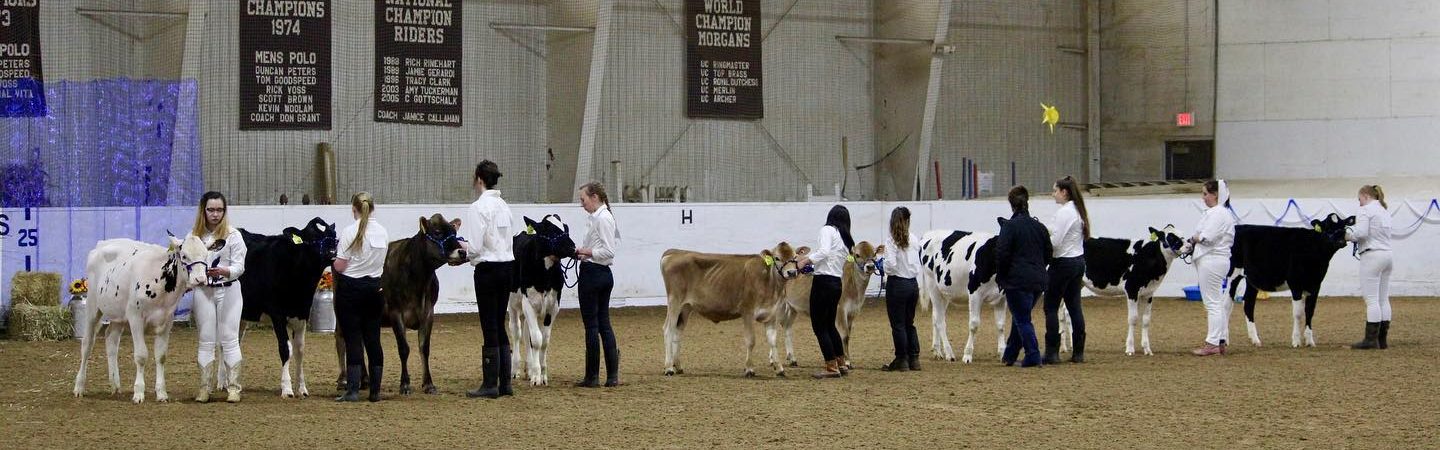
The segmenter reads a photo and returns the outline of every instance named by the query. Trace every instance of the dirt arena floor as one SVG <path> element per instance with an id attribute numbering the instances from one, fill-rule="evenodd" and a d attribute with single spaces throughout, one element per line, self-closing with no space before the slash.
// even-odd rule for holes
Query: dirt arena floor
<path id="1" fill-rule="evenodd" d="M 662 377 L 662 308 L 622 308 L 612 314 L 621 345 L 626 386 L 613 389 L 579 389 L 568 386 L 583 372 L 581 326 L 576 311 L 564 311 L 557 322 L 551 387 L 517 386 L 516 396 L 497 400 L 468 400 L 462 393 L 479 383 L 479 321 L 471 315 L 447 316 L 436 328 L 433 364 L 440 395 L 400 396 L 392 337 L 386 332 L 385 402 L 341 405 L 333 402 L 336 364 L 330 335 L 311 334 L 308 360 L 310 399 L 283 399 L 278 396 L 278 363 L 272 334 L 251 332 L 245 340 L 245 400 L 238 404 L 192 402 L 197 381 L 194 329 L 179 328 L 170 347 L 169 404 L 130 404 L 132 373 L 128 336 L 122 345 L 122 395 L 109 395 L 102 349 L 93 359 L 85 398 L 72 398 L 71 388 L 78 361 L 78 344 L 0 341 L 0 431 L 5 448 L 172 448 L 205 444 L 242 447 L 328 448 L 369 446 L 537 448 L 880 447 L 891 448 L 1020 447 L 1263 448 L 1433 448 L 1440 445 L 1440 376 L 1440 299 L 1396 299 L 1390 350 L 1361 352 L 1345 348 L 1363 334 L 1363 303 L 1355 298 L 1323 298 L 1316 320 L 1318 348 L 1290 348 L 1289 301 L 1268 299 L 1259 306 L 1262 349 L 1247 344 L 1241 309 L 1235 308 L 1231 329 L 1238 342 L 1227 357 L 1196 358 L 1186 353 L 1203 338 L 1204 314 L 1200 303 L 1157 299 L 1153 333 L 1155 356 L 1124 356 L 1125 309 L 1122 300 L 1087 300 L 1090 341 L 1087 364 L 1024 369 L 1001 366 L 995 353 L 994 330 L 982 328 L 975 364 L 932 361 L 927 343 L 922 372 L 886 373 L 875 369 L 890 358 L 890 341 L 882 303 L 868 303 L 857 325 L 851 353 L 859 370 L 843 380 L 810 380 L 819 356 L 807 321 L 795 330 L 801 367 L 779 380 L 763 365 L 764 347 L 756 346 L 759 378 L 743 379 L 739 323 L 692 322 L 684 344 L 685 375 Z M 951 308 L 951 337 L 958 353 L 964 341 L 963 319 Z M 921 340 L 930 342 L 929 320 L 919 319 Z"/>

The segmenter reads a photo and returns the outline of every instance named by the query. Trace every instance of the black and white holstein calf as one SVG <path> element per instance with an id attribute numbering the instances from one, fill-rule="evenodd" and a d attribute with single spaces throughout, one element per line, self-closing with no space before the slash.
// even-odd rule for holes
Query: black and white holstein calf
<path id="1" fill-rule="evenodd" d="M 1084 243 L 1084 252 L 1086 271 L 1083 282 L 1086 288 L 1098 295 L 1105 296 L 1124 296 L 1128 301 L 1128 325 L 1125 350 L 1126 355 L 1133 355 L 1135 351 L 1134 339 L 1137 322 L 1140 326 L 1141 346 L 1144 355 L 1152 355 L 1149 331 L 1151 322 L 1152 300 L 1154 294 L 1164 280 L 1172 263 L 1185 243 L 1172 226 L 1168 225 L 1162 229 L 1149 228 L 1150 235 L 1147 239 L 1133 240 L 1110 238 L 1089 238 Z M 1071 325 L 1068 312 L 1062 302 L 1061 307 L 1062 351 L 1068 351 L 1071 339 Z"/>
<path id="2" fill-rule="evenodd" d="M 993 308 L 999 340 L 997 351 L 1003 353 L 1006 343 L 1004 338 L 1007 310 L 1003 295 L 995 279 L 996 267 L 994 252 L 995 235 L 954 230 L 933 230 L 922 236 L 919 249 L 921 266 L 919 285 L 919 308 L 931 308 L 933 330 L 932 337 L 932 352 L 935 358 L 955 361 L 955 356 L 947 335 L 946 312 L 952 302 L 967 301 L 969 308 L 968 335 L 963 357 L 965 363 L 972 362 L 976 335 L 981 323 L 981 305 L 988 304 Z"/>
<path id="3" fill-rule="evenodd" d="M 1289 290 L 1292 294 L 1292 347 L 1299 347 L 1302 343 L 1302 316 L 1303 320 L 1303 343 L 1311 347 L 1316 345 L 1311 325 L 1319 290 L 1334 254 L 1345 246 L 1347 227 L 1355 224 L 1355 216 L 1342 219 L 1333 212 L 1323 220 L 1312 220 L 1309 228 L 1300 228 L 1253 225 L 1237 225 L 1232 249 L 1229 294 L 1234 297 L 1241 281 L 1245 281 L 1244 304 L 1248 334 L 1254 346 L 1262 345 L 1254 321 L 1254 306 L 1259 290 L 1270 292 Z"/>
<path id="4" fill-rule="evenodd" d="M 316 287 L 325 269 L 331 265 L 336 255 L 337 240 L 335 226 L 316 216 L 302 229 L 287 227 L 279 235 L 267 236 L 240 230 L 248 251 L 245 263 L 246 269 L 239 280 L 244 300 L 241 316 L 245 322 L 259 322 L 262 314 L 269 317 L 276 337 L 281 366 L 280 396 L 287 398 L 296 396 L 309 397 L 303 365 L 305 336 Z M 299 383 L 298 390 L 293 389 L 290 371 L 292 351 Z M 216 386 L 225 387 L 225 371 L 220 371 Z M 242 339 L 246 327 L 242 323 Z"/>
<path id="5" fill-rule="evenodd" d="M 559 311 L 559 298 L 564 285 L 564 270 L 559 263 L 562 258 L 574 258 L 576 246 L 569 234 L 568 226 L 557 215 L 546 215 L 538 223 L 525 216 L 527 229 L 513 237 L 515 287 L 510 296 L 507 314 L 508 332 L 516 345 L 511 355 L 512 367 L 523 368 L 532 386 L 548 385 L 547 351 L 551 335 L 551 327 Z M 519 377 L 522 373 L 515 370 L 511 377 Z"/>

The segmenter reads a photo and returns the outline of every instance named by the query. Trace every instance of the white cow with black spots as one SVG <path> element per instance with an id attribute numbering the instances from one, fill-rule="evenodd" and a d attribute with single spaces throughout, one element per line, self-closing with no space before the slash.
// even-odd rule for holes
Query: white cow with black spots
<path id="1" fill-rule="evenodd" d="M 204 283 L 208 251 L 198 238 L 190 237 L 182 241 L 171 236 L 169 248 L 126 239 L 103 240 L 87 255 L 86 274 L 93 288 L 88 300 L 82 337 L 80 366 L 76 377 L 73 393 L 77 398 L 84 394 L 88 360 L 102 319 L 110 320 L 106 344 L 111 394 L 120 392 L 118 357 L 120 337 L 127 323 L 133 340 L 136 371 L 132 401 L 138 404 L 145 399 L 144 368 L 151 358 L 143 340 L 147 331 L 154 333 L 154 357 L 156 372 L 155 390 L 157 402 L 168 402 L 164 365 L 173 318 L 180 298 L 190 287 Z"/>
<path id="2" fill-rule="evenodd" d="M 966 301 L 969 307 L 968 337 L 962 361 L 969 364 L 973 359 L 975 335 L 981 325 L 981 306 L 987 303 L 993 308 L 997 333 L 1000 337 L 996 351 L 1003 354 L 1006 344 L 1004 331 L 1008 317 L 1004 298 L 995 278 L 994 243 L 995 235 L 987 233 L 975 233 L 953 230 L 935 230 L 926 233 L 921 239 L 919 250 L 921 263 L 919 286 L 920 294 L 919 305 L 922 309 L 931 308 L 933 329 L 932 338 L 932 351 L 935 358 L 955 361 L 955 356 L 947 335 L 946 312 L 950 303 Z"/>

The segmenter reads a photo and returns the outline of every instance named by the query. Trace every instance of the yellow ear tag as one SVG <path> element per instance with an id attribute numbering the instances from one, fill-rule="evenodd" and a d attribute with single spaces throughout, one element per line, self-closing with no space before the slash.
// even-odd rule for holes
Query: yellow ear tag
<path id="1" fill-rule="evenodd" d="M 167 248 L 167 252 L 173 252 L 175 251 L 177 247 L 175 244 L 171 243 L 172 244 L 169 244 Z"/>
<path id="2" fill-rule="evenodd" d="M 1156 241 L 1160 238 L 1159 237 L 1157 234 L 1152 232 L 1150 235 L 1149 240 L 1152 241 Z"/>
<path id="3" fill-rule="evenodd" d="M 536 234 L 536 230 L 531 226 L 527 225 L 527 227 L 525 231 L 526 234 L 532 235 Z"/>
<path id="4" fill-rule="evenodd" d="M 773 256 L 765 255 L 763 259 L 767 267 L 772 267 L 774 264 L 775 260 Z"/>
<path id="5" fill-rule="evenodd" d="M 1320 225 L 1316 224 L 1313 228 L 1315 232 L 1322 232 L 1322 229 Z"/>
<path id="6" fill-rule="evenodd" d="M 294 244 L 299 245 L 304 243 L 303 239 L 300 236 L 296 235 L 292 235 L 292 240 Z"/>
<path id="7" fill-rule="evenodd" d="M 854 263 L 856 260 L 855 255 L 852 254 L 847 256 L 847 262 Z"/>

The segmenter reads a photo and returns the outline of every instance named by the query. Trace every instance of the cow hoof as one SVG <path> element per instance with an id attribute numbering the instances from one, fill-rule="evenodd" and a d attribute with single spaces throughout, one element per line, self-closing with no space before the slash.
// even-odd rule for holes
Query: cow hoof
<path id="1" fill-rule="evenodd" d="M 281 394 L 280 394 L 282 398 L 286 398 L 287 399 L 296 397 L 293 391 L 289 389 L 285 389 L 287 390 L 282 390 Z"/>
<path id="2" fill-rule="evenodd" d="M 971 363 L 973 359 L 972 356 L 966 356 L 962 357 L 962 363 L 967 364 Z M 954 362 L 955 360 L 956 359 L 952 358 L 948 361 Z"/>
<path id="3" fill-rule="evenodd" d="M 438 389 L 435 386 L 431 385 L 432 386 L 427 386 L 423 388 L 423 392 L 426 394 L 433 395 L 438 393 Z"/>
<path id="4" fill-rule="evenodd" d="M 75 398 L 82 398 L 84 393 L 84 392 L 83 388 L 79 387 L 77 387 L 73 390 L 73 394 Z"/>
<path id="5" fill-rule="evenodd" d="M 664 372 L 664 376 L 672 376 L 676 375 L 677 371 L 674 369 L 665 369 Z"/>
<path id="6" fill-rule="evenodd" d="M 744 373 L 744 377 L 747 378 L 753 378 L 756 376 L 754 370 L 752 369 L 746 369 Z"/>
<path id="7" fill-rule="evenodd" d="M 114 395 L 118 395 L 122 392 L 120 388 L 116 386 L 112 386 L 110 394 L 113 396 Z"/>
<path id="8" fill-rule="evenodd" d="M 542 380 L 534 379 L 530 379 L 530 383 L 532 387 L 536 387 L 545 386 L 546 382 Z"/>
<path id="9" fill-rule="evenodd" d="M 781 370 L 776 373 L 776 377 L 779 378 L 786 378 L 787 376 L 785 371 Z"/>
<path id="10" fill-rule="evenodd" d="M 156 402 L 163 403 L 168 403 L 169 400 L 168 393 L 162 391 L 156 392 Z"/>
<path id="11" fill-rule="evenodd" d="M 1132 349 L 1127 349 L 1124 353 L 1128 356 L 1133 356 L 1134 354 L 1134 350 Z"/>
<path id="12" fill-rule="evenodd" d="M 309 392 L 308 394 L 308 389 L 304 386 L 302 385 L 298 390 L 297 392 L 300 398 L 308 398 Z"/>
<path id="13" fill-rule="evenodd" d="M 143 403 L 145 396 L 143 392 L 138 392 L 132 395 L 132 402 L 135 404 L 139 404 Z"/>
<path id="14" fill-rule="evenodd" d="M 401 384 L 399 391 L 401 395 L 412 395 L 412 387 L 407 384 Z"/>
<path id="15" fill-rule="evenodd" d="M 795 361 L 793 360 L 789 362 L 789 367 L 799 367 L 798 361 Z"/>

